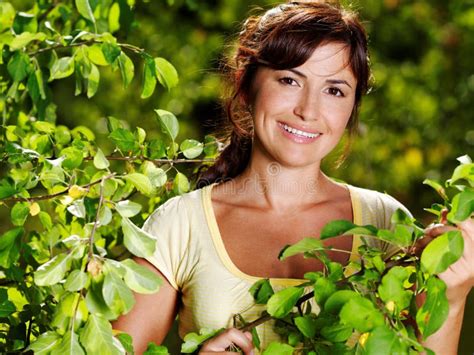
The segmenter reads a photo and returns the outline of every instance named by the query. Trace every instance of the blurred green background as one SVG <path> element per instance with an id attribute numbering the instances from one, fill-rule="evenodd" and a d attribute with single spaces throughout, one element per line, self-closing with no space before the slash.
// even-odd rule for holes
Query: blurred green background
<path id="1" fill-rule="evenodd" d="M 334 158 L 325 162 L 327 173 L 355 185 L 387 192 L 396 197 L 409 208 L 416 217 L 429 223 L 430 217 L 422 210 L 437 200 L 435 194 L 421 182 L 426 178 L 447 179 L 456 164 L 456 157 L 465 154 L 474 155 L 474 0 L 417 0 L 361 0 L 350 2 L 365 21 L 370 38 L 371 57 L 375 81 L 373 90 L 363 101 L 359 134 L 352 146 L 351 153 L 345 163 L 338 169 L 334 169 Z M 150 99 L 140 100 L 140 80 L 135 79 L 130 90 L 122 89 L 119 74 L 102 69 L 102 83 L 92 102 L 81 96 L 75 98 L 73 78 L 55 82 L 54 87 L 57 109 L 57 122 L 71 127 L 81 124 L 92 128 L 105 143 L 106 133 L 105 117 L 111 115 L 128 122 L 131 127 L 140 126 L 146 129 L 150 137 L 159 132 L 153 108 L 161 108 L 174 112 L 181 121 L 181 137 L 201 139 L 216 129 L 223 115 L 218 101 L 220 84 L 219 60 L 239 30 L 239 25 L 246 16 L 260 7 L 266 8 L 276 1 L 220 0 L 201 1 L 193 0 L 137 1 L 134 13 L 135 22 L 119 31 L 126 41 L 144 48 L 154 56 L 162 56 L 174 64 L 180 75 L 180 85 L 168 93 L 160 87 Z M 463 329 L 460 354 L 472 354 L 474 350 L 474 294 L 471 292 Z M 12 1 L 15 8 L 27 10 L 31 7 L 32 1 Z"/>

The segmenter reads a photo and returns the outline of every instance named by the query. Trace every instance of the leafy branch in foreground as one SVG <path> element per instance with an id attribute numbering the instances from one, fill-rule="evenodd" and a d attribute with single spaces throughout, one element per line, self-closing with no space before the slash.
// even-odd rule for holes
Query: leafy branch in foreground
<path id="1" fill-rule="evenodd" d="M 195 164 L 213 161 L 219 147 L 215 138 L 206 136 L 203 143 L 193 139 L 184 139 L 178 143 L 179 122 L 171 112 L 160 110 L 151 113 L 161 133 L 151 139 L 143 128 L 129 129 L 125 121 L 112 117 L 106 119 L 108 133 L 107 146 L 98 146 L 95 132 L 83 125 L 70 128 L 56 123 L 56 106 L 52 85 L 58 80 L 75 76 L 75 94 L 93 99 L 99 87 L 101 72 L 105 66 L 120 74 L 124 88 L 129 88 L 141 62 L 141 98 L 146 99 L 153 94 L 158 83 L 168 90 L 178 84 L 178 75 L 173 66 L 163 58 L 153 56 L 137 46 L 119 41 L 116 33 L 127 28 L 133 20 L 134 1 L 112 1 L 66 0 L 37 2 L 28 12 L 19 12 L 8 2 L 0 2 L 0 107 L 2 111 L 2 122 L 0 128 L 0 212 L 9 218 L 0 237 L 0 353 L 20 353 L 32 351 L 41 354 L 118 354 L 133 353 L 131 338 L 126 334 L 114 334 L 110 321 L 129 311 L 135 302 L 133 293 L 153 293 L 158 291 L 161 281 L 154 273 L 129 258 L 134 255 L 142 257 L 151 255 L 156 247 L 153 238 L 138 227 L 156 207 L 170 197 L 190 191 L 193 181 L 187 177 L 194 171 Z M 168 353 L 164 347 L 150 345 L 149 353 Z M 181 163 L 193 163 L 190 169 Z"/>
<path id="2" fill-rule="evenodd" d="M 257 328 L 260 324 L 270 321 L 274 322 L 274 328 L 281 336 L 281 343 L 269 343 L 262 354 L 386 354 L 433 353 L 419 342 L 437 331 L 446 319 L 449 307 L 445 292 L 447 286 L 437 276 L 460 258 L 463 252 L 463 238 L 459 230 L 450 231 L 439 236 L 429 243 L 420 254 L 418 246 L 425 236 L 423 226 L 399 209 L 392 217 L 393 228 L 389 230 L 379 229 L 371 225 L 359 226 L 344 220 L 330 222 L 323 229 L 319 238 L 306 238 L 295 244 L 284 248 L 279 255 L 280 261 L 301 253 L 306 258 L 316 258 L 324 264 L 323 271 L 309 272 L 304 275 L 305 281 L 300 285 L 275 291 L 268 279 L 259 280 L 249 289 L 256 304 L 265 305 L 265 310 L 258 319 L 248 322 L 238 315 L 241 331 L 252 331 L 255 346 L 261 347 Z M 468 156 L 462 156 L 452 176 L 444 185 L 430 180 L 424 182 L 435 189 L 444 201 L 441 205 L 437 203 L 427 209 L 437 217 L 437 223 L 455 225 L 471 217 L 474 211 L 474 165 Z M 324 246 L 324 240 L 342 235 L 361 235 L 364 242 L 359 248 L 360 259 L 345 266 L 330 260 L 327 254 L 333 248 Z M 193 332 L 186 336 L 182 351 L 191 352 L 213 335 L 209 329 L 198 337 Z M 386 253 L 374 244 L 373 240 L 380 240 L 391 245 L 394 249 L 386 259 Z M 421 296 L 425 299 L 420 307 L 415 300 Z"/>

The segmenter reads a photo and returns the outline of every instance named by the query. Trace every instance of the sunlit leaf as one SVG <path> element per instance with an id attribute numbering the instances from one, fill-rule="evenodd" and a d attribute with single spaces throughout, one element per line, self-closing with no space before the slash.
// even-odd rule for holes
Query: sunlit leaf
<path id="1" fill-rule="evenodd" d="M 159 109 L 154 111 L 158 114 L 158 119 L 159 121 L 161 126 L 161 130 L 166 134 L 174 141 L 176 138 L 179 132 L 179 123 L 175 115 L 170 112 L 163 110 Z"/>
<path id="2" fill-rule="evenodd" d="M 87 19 L 94 23 L 95 23 L 95 20 L 93 12 L 89 0 L 75 0 L 75 4 L 78 11 L 81 15 L 82 16 Z"/>
<path id="3" fill-rule="evenodd" d="M 71 259 L 70 254 L 63 253 L 56 256 L 52 259 L 46 263 L 40 266 L 34 273 L 34 280 L 36 285 L 41 286 L 48 286 L 53 285 L 59 282 L 64 279 L 65 273 L 69 270 L 71 263 Z"/>
<path id="4" fill-rule="evenodd" d="M 449 308 L 449 304 L 446 295 L 446 284 L 441 280 L 435 277 L 431 277 L 427 282 L 427 289 L 425 302 L 422 307 L 418 309 L 416 316 L 416 320 L 418 328 L 425 338 L 436 332 L 442 325 L 448 316 Z"/>
<path id="5" fill-rule="evenodd" d="M 203 145 L 202 143 L 192 139 L 186 139 L 181 143 L 180 148 L 180 149 L 185 157 L 189 159 L 193 159 L 199 156 L 203 151 Z"/>
<path id="6" fill-rule="evenodd" d="M 155 58 L 154 61 L 155 62 L 156 74 L 158 80 L 162 86 L 169 90 L 170 89 L 178 84 L 178 74 L 176 70 L 173 65 L 163 58 Z"/>
<path id="7" fill-rule="evenodd" d="M 423 271 L 432 274 L 438 274 L 444 271 L 461 257 L 464 247 L 464 241 L 461 232 L 456 230 L 457 231 L 450 231 L 437 237 L 426 246 L 421 256 L 421 266 Z"/>
<path id="8" fill-rule="evenodd" d="M 213 330 L 204 328 L 201 328 L 199 333 L 189 333 L 184 337 L 183 342 L 181 346 L 181 353 L 193 353 L 198 347 L 202 343 L 216 335 L 218 333 L 222 331 L 222 329 Z"/>
<path id="9" fill-rule="evenodd" d="M 173 191 L 177 194 L 182 194 L 188 192 L 190 189 L 190 184 L 188 179 L 187 176 L 180 172 L 177 172 L 177 173 L 173 181 Z"/>
<path id="10" fill-rule="evenodd" d="M 115 353 L 113 341 L 112 325 L 104 318 L 95 314 L 91 314 L 80 334 L 80 341 L 88 354 L 97 354 L 110 355 Z"/>
<path id="11" fill-rule="evenodd" d="M 157 292 L 162 282 L 161 278 L 155 273 L 150 270 L 144 266 L 138 264 L 131 259 L 126 259 L 120 263 L 125 267 L 126 272 L 125 273 L 124 280 L 128 287 L 134 291 L 138 293 L 147 294 L 151 294 Z"/>
<path id="12" fill-rule="evenodd" d="M 142 193 L 146 195 L 148 195 L 152 194 L 154 190 L 149 178 L 145 175 L 140 173 L 131 173 L 124 176 L 124 179 L 128 181 L 132 184 Z"/>
<path id="13" fill-rule="evenodd" d="M 342 308 L 339 315 L 341 320 L 341 323 L 349 325 L 362 333 L 370 331 L 376 327 L 384 324 L 384 317 L 380 311 L 376 309 L 373 303 L 369 299 L 359 296 L 350 299 Z"/>
<path id="14" fill-rule="evenodd" d="M 123 52 L 121 52 L 119 58 L 118 56 L 118 61 L 121 74 L 122 78 L 123 85 L 126 89 L 133 79 L 134 75 L 134 65 L 130 58 Z"/>
<path id="15" fill-rule="evenodd" d="M 269 314 L 276 318 L 282 318 L 286 316 L 293 308 L 297 302 L 304 292 L 304 288 L 293 287 L 289 287 L 278 292 L 271 296 L 267 303 L 267 310 Z"/>
<path id="16" fill-rule="evenodd" d="M 292 355 L 295 349 L 291 346 L 287 344 L 273 342 L 268 345 L 268 346 L 262 354 L 263 355 Z"/>
<path id="17" fill-rule="evenodd" d="M 50 76 L 49 81 L 65 78 L 73 74 L 74 70 L 74 58 L 72 57 L 63 57 L 54 62 L 54 63 L 51 69 L 51 73 Z"/>
<path id="18" fill-rule="evenodd" d="M 110 164 L 105 155 L 100 148 L 98 148 L 93 160 L 94 166 L 98 169 L 107 169 L 110 165 Z"/>
<path id="19" fill-rule="evenodd" d="M 290 246 L 287 246 L 280 252 L 279 259 L 283 260 L 291 256 L 296 255 L 302 253 L 320 251 L 326 250 L 326 249 L 320 239 L 312 238 L 307 237 L 294 244 Z"/>
<path id="20" fill-rule="evenodd" d="M 27 348 L 32 351 L 37 355 L 48 355 L 52 351 L 59 345 L 62 338 L 60 335 L 53 331 L 47 331 L 47 332 L 40 334 L 38 338 Z"/>
<path id="21" fill-rule="evenodd" d="M 127 218 L 123 217 L 122 220 L 122 228 L 124 235 L 124 244 L 127 249 L 133 254 L 140 257 L 148 257 L 152 255 L 155 249 L 156 242 L 155 239 L 136 226 Z"/>

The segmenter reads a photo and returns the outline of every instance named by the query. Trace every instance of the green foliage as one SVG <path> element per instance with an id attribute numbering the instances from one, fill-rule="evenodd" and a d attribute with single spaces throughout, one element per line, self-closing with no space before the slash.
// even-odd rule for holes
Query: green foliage
<path id="1" fill-rule="evenodd" d="M 53 90 L 57 83 L 70 80 L 76 86 L 67 92 L 69 96 L 80 96 L 74 100 L 95 98 L 104 76 L 113 75 L 120 79 L 125 88 L 131 88 L 138 77 L 142 84 L 142 98 L 151 97 L 159 84 L 169 91 L 178 84 L 178 74 L 172 64 L 162 57 L 154 57 L 143 49 L 121 40 L 125 37 L 120 31 L 132 22 L 134 1 L 95 2 L 87 0 L 38 2 L 28 11 L 16 9 L 9 3 L 0 3 L 1 68 L 0 105 L 3 113 L 0 144 L 2 171 L 0 178 L 0 205 L 10 217 L 0 241 L 0 352 L 21 352 L 28 349 L 40 354 L 118 354 L 133 353 L 131 338 L 126 334 L 114 335 L 110 322 L 130 310 L 135 302 L 133 292 L 150 294 L 158 291 L 162 281 L 154 273 L 130 259 L 133 255 L 142 257 L 152 255 L 155 249 L 154 238 L 137 227 L 158 205 L 173 196 L 191 190 L 193 182 L 186 175 L 192 171 L 179 163 L 212 161 L 217 151 L 217 142 L 209 138 L 203 143 L 191 138 L 178 141 L 179 121 L 171 112 L 157 109 L 158 119 L 155 126 L 166 134 L 162 137 L 149 139 L 146 130 L 140 127 L 132 129 L 122 120 L 111 116 L 107 117 L 108 141 L 100 145 L 96 138 L 102 133 L 83 125 L 72 127 L 57 123 L 58 94 Z M 146 353 L 168 353 L 165 347 L 151 345 Z M 144 76 L 136 75 L 143 65 Z M 100 113 L 95 113 L 95 119 L 99 121 Z"/>
<path id="2" fill-rule="evenodd" d="M 418 330 L 424 339 L 436 332 L 448 317 L 449 305 L 446 295 L 446 284 L 437 276 L 460 258 L 463 252 L 463 238 L 459 230 L 450 231 L 437 237 L 427 244 L 420 257 L 416 247 L 424 237 L 422 224 L 398 209 L 392 216 L 393 230 L 382 230 L 369 225 L 359 226 L 347 221 L 332 221 L 322 229 L 320 238 L 305 238 L 293 245 L 284 247 L 279 256 L 282 260 L 298 254 L 321 261 L 324 265 L 323 271 L 305 273 L 305 282 L 298 286 L 288 287 L 274 293 L 268 279 L 259 280 L 249 290 L 256 304 L 266 304 L 266 309 L 261 317 L 255 320 L 242 320 L 244 330 L 255 330 L 254 326 L 272 319 L 276 321 L 275 330 L 282 338 L 282 343 L 268 343 L 262 354 L 292 354 L 295 350 L 304 354 L 403 354 L 427 352 L 416 335 Z M 461 212 L 473 202 L 474 178 L 469 157 L 463 157 L 451 178 L 443 185 L 434 181 L 428 182 L 443 198 L 442 213 L 435 211 L 438 222 L 446 222 L 446 215 L 462 215 L 466 219 L 471 215 Z M 351 262 L 346 266 L 331 261 L 326 253 L 333 248 L 324 246 L 322 240 L 345 234 L 358 234 L 364 237 L 359 250 L 360 259 L 356 268 Z M 378 238 L 398 246 L 398 251 L 387 259 L 383 259 L 384 252 L 368 245 L 368 238 Z M 415 299 L 423 294 L 427 297 L 419 307 Z M 466 196 L 464 204 L 455 199 L 461 193 Z M 317 307 L 308 303 L 311 299 Z M 470 172 L 460 175 L 460 171 Z"/>

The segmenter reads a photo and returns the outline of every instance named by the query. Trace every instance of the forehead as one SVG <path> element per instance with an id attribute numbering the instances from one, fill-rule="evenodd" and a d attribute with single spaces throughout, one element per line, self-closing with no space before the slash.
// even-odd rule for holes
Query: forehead
<path id="1" fill-rule="evenodd" d="M 350 51 L 348 46 L 342 43 L 334 42 L 328 42 L 320 45 L 316 48 L 308 60 L 296 69 L 300 70 L 304 74 L 309 77 L 319 77 L 323 78 L 332 77 L 343 77 L 347 80 L 350 79 L 355 82 L 356 80 L 355 76 L 353 75 L 350 63 Z"/>

